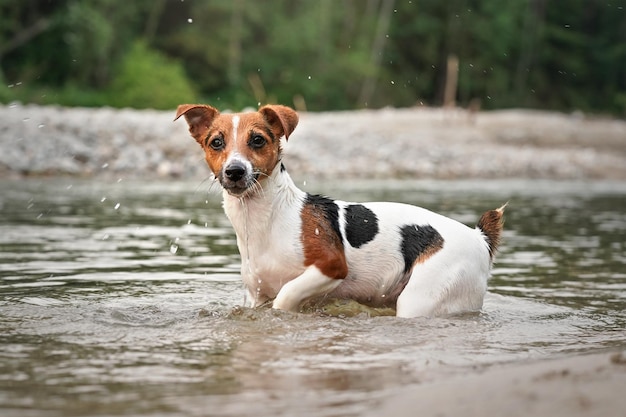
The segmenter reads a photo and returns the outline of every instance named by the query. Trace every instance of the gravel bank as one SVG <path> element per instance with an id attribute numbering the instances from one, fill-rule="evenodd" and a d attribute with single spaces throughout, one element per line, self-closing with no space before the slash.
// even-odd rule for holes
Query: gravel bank
<path id="1" fill-rule="evenodd" d="M 626 122 L 618 120 L 595 120 L 576 115 L 517 110 L 485 112 L 471 115 L 461 110 L 414 108 L 318 113 L 302 113 L 299 126 L 285 147 L 285 164 L 298 178 L 452 178 L 494 178 L 603 179 L 626 180 Z M 47 175 L 150 177 L 206 177 L 210 174 L 204 164 L 202 152 L 188 133 L 185 121 L 172 122 L 174 111 L 130 110 L 47 107 L 14 104 L 0 107 L 0 176 Z"/>

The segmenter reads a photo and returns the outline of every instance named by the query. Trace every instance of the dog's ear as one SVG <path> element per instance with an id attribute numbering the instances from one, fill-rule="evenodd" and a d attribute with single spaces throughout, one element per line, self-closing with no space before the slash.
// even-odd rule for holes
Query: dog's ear
<path id="1" fill-rule="evenodd" d="M 176 116 L 174 121 L 184 115 L 189 127 L 189 131 L 192 137 L 193 137 L 200 143 L 206 136 L 208 130 L 216 116 L 220 113 L 218 110 L 208 105 L 190 104 L 183 104 L 178 106 Z"/>
<path id="2" fill-rule="evenodd" d="M 286 106 L 280 105 L 266 105 L 259 109 L 259 113 L 261 113 L 267 122 L 268 122 L 276 136 L 280 138 L 284 135 L 287 140 L 296 127 L 299 119 L 296 111 Z"/>

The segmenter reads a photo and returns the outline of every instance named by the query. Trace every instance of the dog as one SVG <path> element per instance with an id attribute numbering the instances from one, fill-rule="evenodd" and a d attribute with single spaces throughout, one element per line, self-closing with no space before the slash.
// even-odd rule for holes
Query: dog
<path id="1" fill-rule="evenodd" d="M 223 207 L 235 230 L 242 263 L 241 273 L 247 296 L 253 307 L 271 302 L 274 309 L 298 311 L 304 302 L 325 298 L 348 299 L 374 307 L 395 307 L 397 317 L 442 316 L 481 310 L 493 261 L 502 234 L 504 206 L 484 213 L 475 228 L 417 206 L 388 202 L 352 203 L 307 193 L 295 185 L 282 162 L 281 138 L 288 140 L 300 120 L 295 110 L 283 105 L 265 105 L 255 112 L 223 114 L 210 105 L 184 104 L 178 107 L 174 121 L 184 115 L 191 135 L 203 148 L 208 166 L 223 189 Z"/>

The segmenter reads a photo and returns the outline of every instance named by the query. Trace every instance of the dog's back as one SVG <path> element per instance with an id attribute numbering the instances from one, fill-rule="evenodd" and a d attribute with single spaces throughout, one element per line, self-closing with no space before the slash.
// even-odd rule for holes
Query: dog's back
<path id="1" fill-rule="evenodd" d="M 470 228 L 455 220 L 416 206 L 396 203 L 349 203 L 334 201 L 341 207 L 339 221 L 349 273 L 346 278 L 329 296 L 340 298 L 350 298 L 372 306 L 397 306 L 398 316 L 421 316 L 444 315 L 481 309 L 491 265 L 502 229 L 503 207 L 484 213 L 476 228 Z M 358 245 L 351 243 L 351 228 L 362 221 L 358 214 L 352 214 L 349 207 L 361 207 L 372 212 L 367 224 L 370 230 L 376 229 L 369 240 L 352 238 Z"/>

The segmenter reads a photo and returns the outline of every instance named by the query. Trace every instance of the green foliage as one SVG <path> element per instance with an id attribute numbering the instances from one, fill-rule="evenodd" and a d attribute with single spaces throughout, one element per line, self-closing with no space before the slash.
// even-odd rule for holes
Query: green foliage
<path id="1" fill-rule="evenodd" d="M 250 0 L 173 1 L 165 0 L 58 0 L 3 0 L 0 4 L 0 73 L 4 78 L 0 100 L 95 106 L 103 105 L 170 108 L 183 101 L 200 100 L 234 110 L 267 102 L 279 102 L 315 110 L 325 110 L 441 103 L 446 79 L 446 62 L 451 54 L 459 57 L 458 103 L 463 106 L 478 98 L 484 108 L 522 107 L 626 114 L 626 5 L 622 0 L 607 3 L 575 0 L 566 3 L 541 0 L 503 2 L 499 0 L 273 0 L 266 2 Z M 20 82 L 20 88 L 5 87 Z"/>
<path id="2" fill-rule="evenodd" d="M 11 93 L 10 88 L 6 83 L 3 76 L 2 72 L 0 72 L 0 103 L 5 103 L 11 101 Z"/>
<path id="3" fill-rule="evenodd" d="M 143 41 L 137 41 L 123 59 L 109 90 L 109 103 L 114 106 L 122 107 L 127 106 L 141 108 L 170 109 L 183 102 L 196 102 L 196 96 L 180 62 L 169 60 L 162 54 L 149 48 Z"/>

